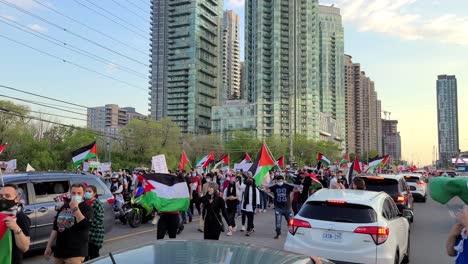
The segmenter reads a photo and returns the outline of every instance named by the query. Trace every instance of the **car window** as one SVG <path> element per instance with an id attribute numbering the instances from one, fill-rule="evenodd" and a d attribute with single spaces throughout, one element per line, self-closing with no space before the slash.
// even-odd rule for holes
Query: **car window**
<path id="1" fill-rule="evenodd" d="M 341 222 L 358 223 L 372 223 L 376 222 L 377 218 L 376 213 L 373 208 L 364 205 L 345 203 L 337 203 L 337 204 L 325 202 L 315 201 L 306 203 L 299 212 L 300 216 L 310 219 L 325 221 Z"/>
<path id="2" fill-rule="evenodd" d="M 398 217 L 399 217 L 400 213 L 400 211 L 395 203 L 393 199 L 389 199 L 389 203 L 393 212 L 395 218 Z"/>
<path id="3" fill-rule="evenodd" d="M 68 192 L 69 188 L 69 182 L 67 181 L 53 181 L 51 182 L 33 182 L 34 189 L 35 193 L 36 203 L 40 203 L 53 202 L 55 197 L 64 193 Z"/>
<path id="4" fill-rule="evenodd" d="M 97 189 L 97 194 L 99 195 L 101 195 L 105 194 L 105 191 L 100 183 L 96 177 L 96 179 L 92 178 L 82 178 L 77 177 L 77 178 L 71 178 L 72 184 L 77 184 L 75 183 L 81 184 L 86 183 L 84 184 L 85 186 L 94 185 Z"/>
<path id="5" fill-rule="evenodd" d="M 387 193 L 388 194 L 397 194 L 399 186 L 398 185 L 398 181 L 394 179 L 374 179 L 365 177 L 361 177 L 364 179 L 366 185 L 366 189 L 370 191 L 375 191 L 379 192 L 382 191 Z"/>
<path id="6" fill-rule="evenodd" d="M 388 199 L 385 199 L 384 202 L 382 212 L 383 217 L 388 220 L 391 220 L 392 218 L 392 210 L 390 204 L 388 203 Z"/>
<path id="7" fill-rule="evenodd" d="M 18 196 L 20 199 L 20 203 L 25 204 L 23 205 L 28 205 L 29 203 L 28 192 L 27 188 L 27 184 L 25 183 L 19 183 L 18 185 L 17 183 L 18 190 L 17 188 Z"/>
<path id="8" fill-rule="evenodd" d="M 406 182 L 409 182 L 416 183 L 420 181 L 420 178 L 416 176 L 410 176 L 408 177 L 409 176 L 405 177 Z"/>

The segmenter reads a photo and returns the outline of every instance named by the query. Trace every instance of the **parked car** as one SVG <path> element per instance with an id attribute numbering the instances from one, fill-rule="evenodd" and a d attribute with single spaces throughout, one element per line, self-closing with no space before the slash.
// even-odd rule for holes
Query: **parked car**
<path id="1" fill-rule="evenodd" d="M 421 174 L 415 173 L 413 174 L 407 174 L 405 175 L 405 179 L 409 187 L 413 197 L 423 202 L 426 202 L 427 198 L 427 185 L 425 181 L 424 176 Z"/>
<path id="2" fill-rule="evenodd" d="M 408 219 L 412 215 L 411 211 L 405 209 L 402 214 L 391 197 L 387 193 L 361 190 L 348 190 L 323 189 L 310 196 L 297 215 L 289 221 L 287 238 L 284 246 L 285 250 L 303 254 L 313 254 L 336 263 L 394 264 L 399 263 L 408 263 L 410 251 L 410 228 Z"/>
<path id="3" fill-rule="evenodd" d="M 114 216 L 113 209 L 114 197 L 104 183 L 95 176 L 90 174 L 79 174 L 63 172 L 32 172 L 30 173 L 13 174 L 4 176 L 4 182 L 17 185 L 24 213 L 31 219 L 31 228 L 30 232 L 31 244 L 30 249 L 36 249 L 45 247 L 51 233 L 54 218 L 56 214 L 54 198 L 69 191 L 71 185 L 77 183 L 84 183 L 96 186 L 99 198 L 103 204 L 105 215 L 104 224 L 106 233 L 110 231 L 114 224 Z"/>
<path id="4" fill-rule="evenodd" d="M 377 176 L 358 176 L 364 179 L 366 185 L 366 189 L 370 191 L 381 191 L 385 192 L 393 198 L 399 209 L 402 214 L 404 208 L 413 212 L 413 207 L 414 199 L 411 192 L 409 187 L 407 184 L 403 175 L 382 174 Z M 413 216 L 410 220 L 410 222 L 413 222 Z"/>

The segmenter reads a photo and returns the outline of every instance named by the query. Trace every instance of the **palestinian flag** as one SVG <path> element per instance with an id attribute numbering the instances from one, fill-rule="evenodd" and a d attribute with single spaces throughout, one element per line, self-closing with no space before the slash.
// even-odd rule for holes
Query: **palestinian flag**
<path id="1" fill-rule="evenodd" d="M 284 156 L 282 156 L 276 161 L 276 165 L 281 168 L 284 168 Z"/>
<path id="2" fill-rule="evenodd" d="M 6 147 L 7 145 L 7 143 L 6 143 L 2 145 L 0 145 L 0 155 Z"/>
<path id="3" fill-rule="evenodd" d="M 227 154 L 222 154 L 220 158 L 215 165 L 214 168 L 215 169 L 222 165 L 223 164 L 230 166 L 229 165 L 229 154 L 225 155 Z"/>
<path id="4" fill-rule="evenodd" d="M 241 164 L 252 163 L 252 161 L 249 155 L 247 154 L 249 153 L 245 153 L 245 157 L 244 158 L 240 163 Z"/>
<path id="5" fill-rule="evenodd" d="M 214 161 L 214 155 L 212 151 L 209 154 L 203 157 L 197 161 L 196 167 L 200 167 L 204 169 L 208 167 L 209 164 L 213 161 Z"/>
<path id="6" fill-rule="evenodd" d="M 6 218 L 11 216 L 4 214 L 0 214 L 0 247 L 1 251 L 0 258 L 0 263 L 11 263 L 12 259 L 12 237 L 11 233 L 9 229 L 6 225 L 4 221 L 5 217 Z"/>
<path id="7" fill-rule="evenodd" d="M 319 189 L 324 187 L 323 186 L 319 179 L 318 180 L 317 175 L 310 173 L 311 174 L 307 174 L 304 176 L 310 177 L 312 181 L 311 183 L 311 187 L 310 185 L 309 190 L 315 189 Z"/>
<path id="8" fill-rule="evenodd" d="M 75 169 L 76 168 L 82 163 L 87 160 L 97 157 L 97 149 L 96 142 L 94 142 L 89 145 L 83 147 L 72 152 L 72 158 Z"/>
<path id="9" fill-rule="evenodd" d="M 187 211 L 190 203 L 189 189 L 185 180 L 182 176 L 175 176 L 170 174 L 154 173 L 152 174 L 145 174 L 141 176 L 146 180 L 145 185 L 145 190 L 147 191 L 142 199 L 142 202 L 155 208 L 160 212 L 168 212 Z"/>
<path id="10" fill-rule="evenodd" d="M 388 161 L 390 157 L 390 155 L 385 155 L 387 156 L 381 157 L 378 156 L 370 160 L 368 164 L 368 168 L 367 168 L 366 172 L 370 171 L 372 173 L 377 167 L 385 165 Z"/>
<path id="11" fill-rule="evenodd" d="M 343 159 L 339 162 L 339 166 L 342 167 L 342 166 L 347 164 L 350 160 L 349 154 L 345 154 L 343 157 Z"/>
<path id="12" fill-rule="evenodd" d="M 319 161 L 320 162 L 324 164 L 328 167 L 330 163 L 330 160 L 325 156 L 321 153 L 318 153 L 317 158 Z"/>
<path id="13" fill-rule="evenodd" d="M 183 170 L 184 169 L 187 162 L 189 161 L 185 152 L 184 150 L 181 155 L 181 158 L 180 163 L 178 167 L 179 170 Z"/>
<path id="14" fill-rule="evenodd" d="M 359 161 L 358 160 L 357 155 L 354 160 L 349 167 L 348 171 L 346 176 L 349 188 L 352 188 L 353 175 L 356 174 L 358 174 L 362 172 L 361 169 L 361 165 Z"/>
<path id="15" fill-rule="evenodd" d="M 252 165 L 249 170 L 252 174 L 254 178 L 255 182 L 257 186 L 261 185 L 265 177 L 269 176 L 269 172 L 275 165 L 275 160 L 274 160 L 269 152 L 265 143 L 263 143 L 260 151 L 259 152 L 256 160 Z"/>

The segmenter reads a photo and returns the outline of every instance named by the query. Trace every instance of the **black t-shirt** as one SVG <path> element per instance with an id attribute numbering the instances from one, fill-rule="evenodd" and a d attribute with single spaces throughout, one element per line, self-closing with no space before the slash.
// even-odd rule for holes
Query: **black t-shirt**
<path id="1" fill-rule="evenodd" d="M 269 187 L 270 191 L 274 194 L 274 202 L 275 208 L 287 209 L 289 208 L 291 204 L 290 199 L 290 193 L 294 190 L 294 186 L 285 183 L 281 186 L 280 186 L 276 184 Z"/>
<path id="2" fill-rule="evenodd" d="M 21 229 L 24 235 L 28 237 L 30 236 L 30 228 L 31 222 L 28 216 L 22 212 L 19 212 L 16 217 L 16 222 Z M 12 264 L 18 264 L 23 263 L 23 253 L 16 245 L 15 236 L 13 231 L 11 231 L 12 239 Z"/>
<path id="3" fill-rule="evenodd" d="M 79 208 L 81 212 L 85 217 L 80 223 L 76 223 L 76 219 L 73 215 L 73 212 L 68 203 L 64 205 L 55 218 L 52 229 L 57 231 L 57 235 L 56 246 L 54 256 L 58 258 L 85 257 L 88 255 L 88 249 L 89 231 L 93 214 L 92 208 L 84 202 L 79 204 Z"/>
<path id="4" fill-rule="evenodd" d="M 305 176 L 303 182 L 302 181 L 303 188 L 302 192 L 299 195 L 299 199 L 297 200 L 301 203 L 306 203 L 304 202 L 308 199 L 309 189 L 312 184 L 312 180 L 310 176 Z"/>

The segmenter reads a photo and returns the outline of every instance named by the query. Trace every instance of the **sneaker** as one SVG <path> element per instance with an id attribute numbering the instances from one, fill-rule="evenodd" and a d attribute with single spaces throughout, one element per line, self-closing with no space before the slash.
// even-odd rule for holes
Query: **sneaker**
<path id="1" fill-rule="evenodd" d="M 278 234 L 273 238 L 275 239 L 279 239 L 281 235 L 279 234 Z"/>
<path id="2" fill-rule="evenodd" d="M 246 231 L 246 230 L 245 226 L 242 226 L 240 230 L 240 232 L 242 232 Z"/>
<path id="3" fill-rule="evenodd" d="M 232 236 L 232 232 L 231 231 L 227 232 L 226 236 L 227 235 L 228 236 Z"/>
<path id="4" fill-rule="evenodd" d="M 268 211 L 265 209 L 264 208 L 263 213 L 266 213 Z"/>
<path id="5" fill-rule="evenodd" d="M 198 231 L 202 233 L 204 233 L 204 231 L 203 230 L 199 228 Z"/>
<path id="6" fill-rule="evenodd" d="M 233 233 L 237 231 L 237 227 L 233 227 L 232 230 Z"/>
<path id="7" fill-rule="evenodd" d="M 254 229 L 251 230 L 246 233 L 246 236 L 250 236 L 254 233 Z"/>

